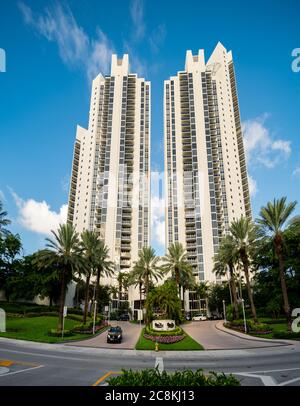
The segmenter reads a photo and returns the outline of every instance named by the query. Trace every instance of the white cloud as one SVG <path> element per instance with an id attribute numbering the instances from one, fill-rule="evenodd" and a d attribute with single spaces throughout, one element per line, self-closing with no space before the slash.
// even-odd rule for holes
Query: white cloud
<path id="1" fill-rule="evenodd" d="M 52 230 L 57 230 L 59 225 L 65 223 L 67 219 L 67 204 L 62 205 L 58 212 L 51 210 L 49 205 L 45 201 L 39 202 L 33 199 L 24 200 L 17 195 L 16 193 L 12 192 L 14 198 L 18 209 L 18 217 L 17 221 L 21 225 L 28 230 L 35 232 L 39 234 L 50 235 Z"/>
<path id="2" fill-rule="evenodd" d="M 291 150 L 290 141 L 280 139 L 274 140 L 268 128 L 266 127 L 265 122 L 269 115 L 266 114 L 261 117 L 245 121 L 242 125 L 242 129 L 244 134 L 244 138 L 245 148 L 248 164 L 260 164 L 268 168 L 272 168 L 286 160 L 291 155 Z"/>
<path id="3" fill-rule="evenodd" d="M 258 190 L 257 185 L 257 183 L 255 179 L 250 175 L 248 175 L 249 191 L 251 196 L 254 197 L 256 194 Z"/>
<path id="4" fill-rule="evenodd" d="M 133 39 L 136 41 L 142 40 L 145 34 L 145 28 L 146 30 L 144 19 L 144 4 L 143 0 L 132 0 L 130 4 L 130 14 L 132 19 L 133 25 Z"/>
<path id="5" fill-rule="evenodd" d="M 165 203 L 164 199 L 161 199 L 157 196 L 152 196 L 151 201 L 151 226 L 152 240 L 159 245 L 164 246 L 165 244 L 165 219 L 164 221 L 165 213 Z"/>
<path id="6" fill-rule="evenodd" d="M 60 56 L 64 63 L 71 67 L 84 67 L 89 80 L 95 77 L 99 72 L 108 73 L 111 55 L 114 51 L 114 47 L 105 34 L 97 27 L 97 39 L 91 39 L 86 33 L 83 28 L 78 25 L 71 11 L 68 7 L 63 7 L 58 3 L 53 7 L 45 9 L 44 14 L 33 13 L 32 9 L 21 1 L 18 5 L 23 17 L 25 23 L 34 28 L 37 32 L 48 40 L 56 43 L 58 47 Z"/>
<path id="7" fill-rule="evenodd" d="M 3 203 L 6 199 L 5 198 L 5 196 L 2 190 L 0 190 L 0 199 Z"/>
<path id="8" fill-rule="evenodd" d="M 294 176 L 300 176 L 300 166 L 298 167 L 296 167 L 292 174 Z"/>
<path id="9" fill-rule="evenodd" d="M 154 53 L 158 52 L 159 48 L 163 43 L 165 39 L 166 35 L 166 28 L 164 24 L 159 24 L 153 31 L 149 38 L 149 42 L 152 52 Z"/>

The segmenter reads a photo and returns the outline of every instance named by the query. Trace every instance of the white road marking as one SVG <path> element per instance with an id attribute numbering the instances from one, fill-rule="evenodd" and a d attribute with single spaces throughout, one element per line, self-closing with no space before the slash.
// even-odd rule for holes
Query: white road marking
<path id="1" fill-rule="evenodd" d="M 291 383 L 293 383 L 300 380 L 300 377 L 292 379 L 291 380 L 280 383 L 278 386 L 282 386 L 289 385 Z"/>
<path id="2" fill-rule="evenodd" d="M 0 375 L 5 374 L 9 372 L 9 369 L 5 367 L 0 367 Z"/>
<path id="3" fill-rule="evenodd" d="M 276 386 L 278 385 L 276 381 L 275 381 L 273 377 L 266 375 L 261 375 L 249 373 L 234 373 L 234 374 L 243 376 L 247 377 L 256 378 L 262 379 L 261 380 L 265 386 Z"/>
<path id="4" fill-rule="evenodd" d="M 10 375 L 12 375 L 25 372 L 35 370 L 33 369 L 38 369 L 44 367 L 43 365 L 39 365 L 41 366 L 37 366 L 35 367 L 29 368 L 22 370 L 11 372 L 1 375 L 0 374 L 0 378 L 3 377 Z"/>
<path id="5" fill-rule="evenodd" d="M 163 372 L 164 368 L 163 358 L 161 357 L 156 357 L 155 364 L 155 368 L 157 368 L 160 373 Z"/>

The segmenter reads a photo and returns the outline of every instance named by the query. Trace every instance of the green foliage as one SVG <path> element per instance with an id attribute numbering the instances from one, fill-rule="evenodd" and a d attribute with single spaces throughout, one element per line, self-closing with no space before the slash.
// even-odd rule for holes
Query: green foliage
<path id="1" fill-rule="evenodd" d="M 153 312 L 157 312 L 163 314 L 165 318 L 175 320 L 176 323 L 180 322 L 181 318 L 181 302 L 178 296 L 176 282 L 168 280 L 162 285 L 158 286 L 151 291 L 148 296 L 146 300 L 146 307 L 148 316 L 147 318 L 149 321 L 153 319 Z"/>
<path id="2" fill-rule="evenodd" d="M 205 375 L 201 369 L 194 371 L 190 370 L 178 371 L 171 373 L 164 371 L 161 372 L 157 369 L 147 369 L 139 371 L 127 370 L 123 369 L 121 375 L 116 377 L 112 377 L 107 380 L 109 386 L 164 386 L 168 387 L 189 386 L 239 386 L 240 384 L 238 380 L 232 375 L 219 374 L 210 371 L 209 375 Z"/>
<path id="3" fill-rule="evenodd" d="M 296 339 L 300 339 L 300 332 L 296 332 L 280 331 L 276 331 L 274 332 L 273 333 L 273 337 L 277 339 L 292 339 L 290 340 Z"/>
<path id="4" fill-rule="evenodd" d="M 150 326 L 146 326 L 145 329 L 145 333 L 150 335 L 159 336 L 175 336 L 184 334 L 184 333 L 181 327 L 177 326 L 174 330 L 168 331 L 159 331 L 155 330 L 151 327 Z"/>
<path id="5" fill-rule="evenodd" d="M 62 337 L 62 331 L 60 331 L 55 329 L 51 329 L 48 331 L 48 335 L 51 337 Z M 69 337 L 73 335 L 73 332 L 70 330 L 64 330 L 64 337 Z"/>

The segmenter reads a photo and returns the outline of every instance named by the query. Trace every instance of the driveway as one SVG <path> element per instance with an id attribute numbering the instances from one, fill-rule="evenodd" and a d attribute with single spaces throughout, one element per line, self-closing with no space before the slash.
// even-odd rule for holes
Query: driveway
<path id="1" fill-rule="evenodd" d="M 139 337 L 141 329 L 140 330 L 140 325 L 131 323 L 127 321 L 110 321 L 111 326 L 117 326 L 117 325 L 121 327 L 123 331 L 123 337 L 121 343 L 107 343 L 107 331 L 90 339 L 64 344 L 67 345 L 85 347 L 103 348 L 126 349 L 134 349 L 137 341 Z"/>
<path id="2" fill-rule="evenodd" d="M 249 339 L 246 337 L 239 337 L 226 331 L 221 331 L 217 328 L 217 324 L 221 325 L 223 322 L 209 321 L 195 321 L 182 327 L 195 341 L 196 341 L 203 345 L 206 350 L 210 350 L 243 349 L 258 348 L 279 346 L 283 344 L 281 343 L 268 342 L 268 339 Z"/>

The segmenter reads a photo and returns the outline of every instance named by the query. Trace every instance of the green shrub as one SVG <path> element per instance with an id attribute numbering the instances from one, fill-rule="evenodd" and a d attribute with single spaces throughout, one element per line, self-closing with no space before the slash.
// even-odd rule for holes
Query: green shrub
<path id="1" fill-rule="evenodd" d="M 234 319 L 234 305 L 232 304 L 230 304 L 226 306 L 226 319 L 229 321 L 233 321 Z M 239 303 L 238 308 L 238 317 L 242 315 L 242 307 Z"/>
<path id="2" fill-rule="evenodd" d="M 62 336 L 62 332 L 55 329 L 52 329 L 48 331 L 48 336 L 55 337 L 60 337 Z M 64 337 L 68 337 L 73 335 L 73 331 L 69 330 L 64 330 Z"/>
<path id="3" fill-rule="evenodd" d="M 178 371 L 171 373 L 164 371 L 161 372 L 156 369 L 147 369 L 139 371 L 127 370 L 123 369 L 121 375 L 116 377 L 112 377 L 107 380 L 109 386 L 188 386 L 239 386 L 240 384 L 238 380 L 232 375 L 228 375 L 211 372 L 209 375 L 204 375 L 201 369 L 194 371 L 190 370 Z"/>
<path id="4" fill-rule="evenodd" d="M 52 312 L 48 311 L 50 312 L 31 312 L 24 314 L 24 317 L 30 317 L 28 318 L 39 317 L 46 316 L 57 317 L 58 315 L 58 313 L 56 312 Z"/>
<path id="5" fill-rule="evenodd" d="M 158 336 L 175 336 L 184 334 L 184 333 L 181 327 L 177 326 L 174 330 L 168 331 L 159 331 L 155 330 L 151 327 L 150 326 L 146 326 L 145 329 L 145 333 L 148 334 Z"/>
<path id="6" fill-rule="evenodd" d="M 252 320 L 247 320 L 247 327 L 250 331 L 257 332 L 267 331 L 271 331 L 271 329 L 267 324 L 263 323 L 256 323 Z"/>
<path id="7" fill-rule="evenodd" d="M 272 333 L 274 338 L 283 339 L 300 339 L 300 332 L 290 332 L 280 331 L 276 331 Z"/>

